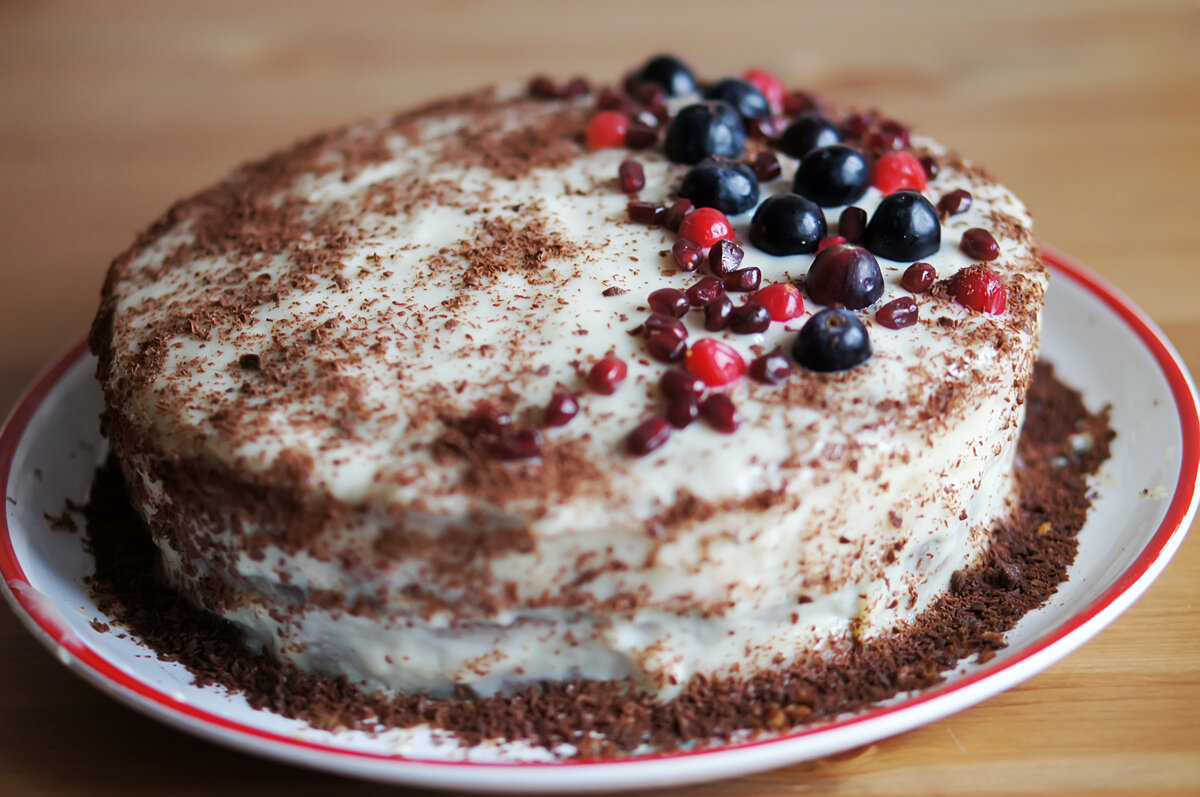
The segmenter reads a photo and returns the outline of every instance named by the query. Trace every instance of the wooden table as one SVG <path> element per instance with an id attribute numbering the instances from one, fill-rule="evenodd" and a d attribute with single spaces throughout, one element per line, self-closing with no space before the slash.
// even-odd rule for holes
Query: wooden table
<path id="1" fill-rule="evenodd" d="M 569 5 L 437 3 L 246 4 L 237 2 L 59 4 L 12 0 L 0 6 L 0 264 L 0 407 L 8 408 L 39 367 L 86 328 L 107 261 L 170 201 L 217 178 L 232 165 L 312 130 L 476 84 L 534 73 L 615 75 L 654 50 L 676 50 L 709 76 L 757 64 L 774 70 L 790 85 L 811 87 L 841 102 L 882 106 L 988 165 L 1036 210 L 1038 234 L 1120 286 L 1161 324 L 1196 373 L 1200 363 L 1200 4 L 1176 2 L 831 3 L 607 2 Z M 1048 671 L 976 708 L 852 754 L 679 792 L 698 795 L 899 794 L 1200 794 L 1200 540 L 1194 534 L 1146 596 L 1098 638 Z M 71 676 L 8 613 L 0 609 L 0 794 L 230 794 L 403 793 L 258 760 L 182 735 L 127 710 Z"/>

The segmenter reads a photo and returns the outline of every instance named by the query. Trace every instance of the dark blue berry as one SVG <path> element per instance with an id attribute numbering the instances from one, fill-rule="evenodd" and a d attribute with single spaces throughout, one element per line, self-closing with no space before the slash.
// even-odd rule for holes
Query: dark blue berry
<path id="1" fill-rule="evenodd" d="M 678 96 L 697 92 L 697 84 L 691 69 L 681 60 L 673 56 L 664 54 L 653 57 L 637 73 L 637 81 L 658 84 L 671 96 Z"/>
<path id="2" fill-rule="evenodd" d="M 896 261 L 914 261 L 934 253 L 940 248 L 941 232 L 938 211 L 919 191 L 901 190 L 890 194 L 881 201 L 867 225 L 863 241 L 864 245 L 877 256 Z"/>
<path id="3" fill-rule="evenodd" d="M 667 131 L 664 146 L 665 155 L 675 163 L 694 164 L 710 156 L 721 158 L 738 158 L 742 154 L 745 143 L 745 130 L 741 117 L 731 105 L 717 101 L 692 104 L 684 108 L 673 118 Z"/>
<path id="4" fill-rule="evenodd" d="M 866 361 L 873 353 L 866 328 L 850 311 L 842 309 L 825 309 L 813 315 L 802 327 L 793 345 L 792 354 L 797 363 L 813 371 L 826 372 L 847 370 Z"/>
<path id="5" fill-rule="evenodd" d="M 760 90 L 748 81 L 734 77 L 729 77 L 718 81 L 707 88 L 703 93 L 706 99 L 723 101 L 734 107 L 746 120 L 769 116 L 771 111 L 769 102 Z"/>
<path id="6" fill-rule="evenodd" d="M 840 143 L 841 139 L 837 126 L 828 118 L 816 112 L 808 112 L 799 116 L 785 129 L 778 142 L 778 149 L 786 154 L 796 158 L 802 158 L 811 150 L 815 148 Z"/>
<path id="7" fill-rule="evenodd" d="M 772 255 L 788 255 L 814 252 L 820 239 L 825 237 L 827 229 L 824 215 L 819 206 L 807 198 L 794 194 L 779 194 L 764 200 L 754 215 L 750 226 L 750 240 L 758 248 Z"/>
<path id="8" fill-rule="evenodd" d="M 712 207 L 728 215 L 736 215 L 751 209 L 757 204 L 759 195 L 759 182 L 752 168 L 741 162 L 706 159 L 691 169 L 684 178 L 678 196 L 689 199 L 697 207 Z"/>
<path id="9" fill-rule="evenodd" d="M 838 304 L 851 309 L 858 309 L 871 305 L 882 295 L 884 288 L 882 273 L 875 257 L 867 250 L 860 246 L 846 244 L 828 247 L 818 254 L 814 260 L 804 281 L 805 290 L 815 302 L 830 306 Z"/>
<path id="10" fill-rule="evenodd" d="M 871 183 L 871 170 L 866 158 L 856 149 L 844 144 L 834 144 L 811 149 L 803 158 L 794 178 L 793 190 L 824 207 L 848 205 L 862 197 Z"/>

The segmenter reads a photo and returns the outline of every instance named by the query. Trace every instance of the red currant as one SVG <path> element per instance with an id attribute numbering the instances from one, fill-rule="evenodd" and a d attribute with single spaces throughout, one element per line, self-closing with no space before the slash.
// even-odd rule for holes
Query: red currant
<path id="1" fill-rule="evenodd" d="M 778 282 L 767 286 L 759 291 L 753 298 L 754 301 L 766 308 L 772 320 L 781 322 L 791 320 L 801 315 L 804 311 L 804 304 L 800 290 L 793 284 L 785 282 Z"/>
<path id="2" fill-rule="evenodd" d="M 876 161 L 872 169 L 872 184 L 885 195 L 904 189 L 920 191 L 926 189 L 927 181 L 924 167 L 916 157 L 906 151 L 891 151 L 883 154 Z"/>
<path id="3" fill-rule="evenodd" d="M 846 237 L 839 235 L 835 235 L 833 236 L 827 236 L 819 240 L 817 247 L 817 251 L 818 253 L 829 247 L 844 244 L 848 242 Z"/>
<path id="4" fill-rule="evenodd" d="M 785 92 L 781 83 L 772 73 L 761 69 L 750 69 L 744 73 L 743 78 L 761 91 L 774 111 L 779 112 L 783 107 Z"/>
<path id="5" fill-rule="evenodd" d="M 607 110 L 598 112 L 589 123 L 586 134 L 587 145 L 592 149 L 614 148 L 623 146 L 630 121 L 626 115 L 618 111 Z"/>
<path id="6" fill-rule="evenodd" d="M 711 208 L 698 208 L 682 218 L 678 231 L 679 237 L 688 239 L 696 242 L 703 248 L 708 248 L 720 240 L 734 240 L 734 231 L 727 217 L 718 210 Z"/>
<path id="7" fill-rule="evenodd" d="M 954 299 L 967 308 L 979 312 L 986 312 L 992 314 L 1001 314 L 1006 310 L 1007 302 L 1006 289 L 998 274 L 987 266 L 973 265 L 956 273 L 949 281 L 949 290 Z"/>
<path id="8" fill-rule="evenodd" d="M 691 346 L 686 355 L 686 365 L 689 372 L 701 378 L 710 386 L 721 386 L 729 384 L 742 377 L 746 371 L 745 361 L 737 351 L 727 344 L 713 338 L 703 338 Z"/>

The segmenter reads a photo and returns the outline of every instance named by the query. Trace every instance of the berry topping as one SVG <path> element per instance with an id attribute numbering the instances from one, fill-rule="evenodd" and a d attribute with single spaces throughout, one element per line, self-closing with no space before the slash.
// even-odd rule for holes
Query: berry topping
<path id="1" fill-rule="evenodd" d="M 671 427 L 665 419 L 660 417 L 652 417 L 643 422 L 632 430 L 626 440 L 626 446 L 629 453 L 636 456 L 644 456 L 657 449 L 667 442 L 671 433 Z"/>
<path id="2" fill-rule="evenodd" d="M 810 200 L 796 194 L 779 194 L 768 198 L 762 202 L 753 217 L 750 230 L 750 240 L 758 247 L 771 255 L 788 255 L 814 252 L 820 239 L 826 235 L 826 222 L 820 207 Z"/>
<path id="3" fill-rule="evenodd" d="M 743 78 L 758 89 L 767 100 L 771 108 L 777 111 L 782 110 L 784 102 L 785 93 L 781 83 L 772 73 L 761 69 L 750 69 L 743 74 Z"/>
<path id="4" fill-rule="evenodd" d="M 727 434 L 735 433 L 741 422 L 740 416 L 732 401 L 726 394 L 718 393 L 707 397 L 700 405 L 700 413 L 708 424 L 716 431 Z"/>
<path id="5" fill-rule="evenodd" d="M 702 249 L 698 243 L 687 238 L 677 238 L 672 247 L 672 258 L 682 271 L 696 271 L 702 259 Z"/>
<path id="6" fill-rule="evenodd" d="M 985 262 L 995 260 L 999 255 L 999 245 L 990 232 L 981 228 L 972 228 L 963 233 L 960 245 L 962 251 L 970 257 Z"/>
<path id="7" fill-rule="evenodd" d="M 749 267 L 730 272 L 723 277 L 726 291 L 737 292 L 745 292 L 757 290 L 761 282 L 761 270 L 756 267 Z"/>
<path id="8" fill-rule="evenodd" d="M 936 278 L 935 268 L 928 263 L 918 262 L 912 264 L 906 269 L 901 278 L 901 286 L 912 293 L 918 294 L 926 292 L 933 284 Z"/>
<path id="9" fill-rule="evenodd" d="M 677 370 L 670 370 L 665 372 L 660 380 L 660 389 L 667 398 L 673 398 L 681 396 L 690 396 L 698 399 L 707 391 L 707 385 L 703 380 L 696 376 L 685 371 Z"/>
<path id="10" fill-rule="evenodd" d="M 843 144 L 833 144 L 812 149 L 803 158 L 794 177 L 793 191 L 808 198 L 825 207 L 847 205 L 861 198 L 871 183 L 872 171 L 866 159 L 856 148 Z"/>
<path id="11" fill-rule="evenodd" d="M 779 151 L 796 158 L 802 158 L 815 148 L 841 143 L 841 137 L 836 126 L 831 120 L 817 112 L 809 112 L 801 115 L 785 129 L 778 142 Z"/>
<path id="12" fill-rule="evenodd" d="M 597 361 L 589 371 L 587 379 L 588 385 L 594 392 L 606 395 L 614 395 L 627 376 L 627 367 L 624 361 L 612 356 L 608 356 Z"/>
<path id="13" fill-rule="evenodd" d="M 918 308 L 914 300 L 909 297 L 900 297 L 885 304 L 876 312 L 876 319 L 883 326 L 896 330 L 913 325 L 916 321 L 918 316 Z"/>
<path id="14" fill-rule="evenodd" d="M 721 341 L 711 338 L 704 338 L 694 343 L 687 353 L 687 367 L 690 372 L 711 386 L 717 387 L 729 384 L 742 377 L 746 370 L 746 365 L 741 355 L 734 349 Z"/>
<path id="15" fill-rule="evenodd" d="M 824 305 L 839 305 L 852 309 L 867 307 L 881 296 L 884 288 L 882 274 L 877 260 L 868 250 L 858 245 L 846 244 L 828 248 L 816 256 L 804 281 L 806 291 L 813 300 Z"/>
<path id="16" fill-rule="evenodd" d="M 769 116 L 772 110 L 767 98 L 755 85 L 741 78 L 730 77 L 719 80 L 708 87 L 703 95 L 706 99 L 722 101 L 733 107 L 746 120 Z"/>
<path id="17" fill-rule="evenodd" d="M 816 250 L 818 253 L 830 247 L 845 244 L 847 243 L 847 239 L 843 236 L 839 235 L 833 236 L 826 236 L 819 241 Z"/>
<path id="18" fill-rule="evenodd" d="M 838 223 L 838 233 L 850 243 L 861 243 L 864 235 L 868 217 L 865 210 L 856 206 L 850 206 L 843 210 Z"/>
<path id="19" fill-rule="evenodd" d="M 662 206 L 647 202 L 634 200 L 627 203 L 627 214 L 630 220 L 636 223 L 652 225 L 658 223 L 664 212 Z"/>
<path id="20" fill-rule="evenodd" d="M 899 190 L 909 189 L 919 192 L 926 187 L 927 181 L 924 167 L 912 154 L 902 151 L 889 151 L 879 157 L 871 170 L 870 183 L 887 196 Z"/>
<path id="21" fill-rule="evenodd" d="M 802 91 L 794 91 L 785 94 L 783 102 L 783 112 L 789 116 L 795 116 L 807 112 L 816 110 L 820 107 L 820 103 L 816 97 L 808 92 Z"/>
<path id="22" fill-rule="evenodd" d="M 540 456 L 542 451 L 543 437 L 540 431 L 526 429 L 500 435 L 494 450 L 500 458 L 506 460 L 521 460 Z"/>
<path id="23" fill-rule="evenodd" d="M 697 88 L 696 80 L 690 68 L 681 60 L 673 56 L 664 54 L 653 57 L 638 71 L 635 78 L 638 82 L 655 84 L 661 87 L 672 96 L 678 96 L 695 92 Z"/>
<path id="24" fill-rule="evenodd" d="M 530 96 L 543 99 L 550 99 L 559 97 L 560 93 L 556 84 L 551 78 L 545 75 L 537 75 L 532 78 L 527 86 L 527 90 Z"/>
<path id="25" fill-rule="evenodd" d="M 867 330 L 855 315 L 846 309 L 826 309 L 817 313 L 804 324 L 793 345 L 793 357 L 801 365 L 813 371 L 826 372 L 846 370 L 862 363 L 871 357 L 872 351 Z"/>
<path id="26" fill-rule="evenodd" d="M 653 358 L 662 362 L 672 363 L 681 360 L 686 350 L 686 342 L 670 332 L 663 332 L 650 333 L 646 340 L 647 351 Z"/>
<path id="27" fill-rule="evenodd" d="M 705 304 L 704 311 L 705 320 L 704 325 L 707 331 L 719 331 L 724 329 L 729 325 L 733 309 L 733 303 L 729 297 L 723 294 Z"/>
<path id="28" fill-rule="evenodd" d="M 609 87 L 603 87 L 599 93 L 596 100 L 596 107 L 602 110 L 627 110 L 628 103 L 625 97 L 620 93 Z"/>
<path id="29" fill-rule="evenodd" d="M 958 215 L 965 212 L 970 208 L 972 201 L 972 195 L 967 191 L 963 189 L 956 189 L 943 196 L 939 201 L 937 206 L 938 211 L 946 216 Z"/>
<path id="30" fill-rule="evenodd" d="M 804 311 L 804 303 L 800 290 L 793 284 L 786 282 L 777 282 L 764 287 L 753 297 L 753 301 L 763 306 L 768 312 L 771 320 L 781 322 L 789 321 L 801 315 Z"/>
<path id="31" fill-rule="evenodd" d="M 685 293 L 692 307 L 703 307 L 711 301 L 724 293 L 724 285 L 722 280 L 713 276 L 705 276 L 687 289 Z"/>
<path id="32" fill-rule="evenodd" d="M 665 211 L 661 222 L 664 227 L 673 232 L 677 232 L 682 221 L 685 216 L 692 211 L 693 206 L 690 200 L 684 199 L 680 199 L 675 202 Z"/>
<path id="33" fill-rule="evenodd" d="M 754 301 L 750 301 L 745 304 L 737 306 L 733 309 L 730 319 L 730 330 L 738 334 L 754 334 L 766 331 L 769 327 L 772 319 L 770 314 L 765 307 Z"/>
<path id="34" fill-rule="evenodd" d="M 476 430 L 495 435 L 500 434 L 509 428 L 512 422 L 511 411 L 508 407 L 484 400 L 478 403 L 469 419 L 470 425 Z"/>
<path id="35" fill-rule="evenodd" d="M 708 259 L 710 270 L 715 274 L 722 277 L 736 270 L 744 257 L 744 251 L 731 240 L 720 240 L 710 249 Z"/>
<path id="36" fill-rule="evenodd" d="M 739 162 L 710 160 L 706 159 L 691 169 L 684 178 L 678 194 L 692 201 L 695 206 L 713 208 L 730 215 L 742 213 L 754 207 L 758 203 L 759 191 L 758 178 L 750 166 Z"/>
<path id="37" fill-rule="evenodd" d="M 870 126 L 871 120 L 863 114 L 859 113 L 851 113 L 843 119 L 839 129 L 842 136 L 848 139 L 859 139 L 866 133 Z"/>
<path id="38" fill-rule="evenodd" d="M 980 264 L 971 266 L 961 270 L 949 279 L 949 292 L 954 299 L 967 308 L 977 312 L 986 312 L 992 314 L 1001 314 L 1005 312 L 1007 304 L 1007 296 L 1006 289 L 998 274 L 988 267 Z"/>
<path id="39" fill-rule="evenodd" d="M 774 179 L 780 176 L 782 170 L 777 157 L 773 153 L 766 151 L 762 151 L 755 156 L 751 165 L 757 178 L 761 182 L 766 182 Z"/>
<path id="40" fill-rule="evenodd" d="M 618 179 L 621 191 L 627 194 L 635 194 L 645 187 L 645 179 L 643 167 L 639 162 L 632 160 L 625 160 L 620 165 L 618 171 Z"/>
<path id="41" fill-rule="evenodd" d="M 696 242 L 703 248 L 711 248 L 718 240 L 734 240 L 734 231 L 727 217 L 720 211 L 713 208 L 698 208 L 683 218 L 679 226 L 678 235 Z"/>
<path id="42" fill-rule="evenodd" d="M 579 410 L 579 404 L 574 394 L 566 390 L 558 390 L 551 397 L 544 411 L 543 421 L 546 426 L 553 427 L 559 427 L 565 425 L 576 416 Z"/>
<path id="43" fill-rule="evenodd" d="M 668 127 L 663 149 L 668 159 L 676 163 L 695 164 L 707 157 L 740 158 L 745 145 L 745 130 L 741 117 L 733 107 L 723 102 L 712 101 L 690 105 L 680 110 Z"/>
<path id="44" fill-rule="evenodd" d="M 626 131 L 625 146 L 630 149 L 639 150 L 648 148 L 657 144 L 658 138 L 657 127 L 639 120 L 633 120 Z"/>
<path id="45" fill-rule="evenodd" d="M 931 155 L 924 155 L 919 160 L 924 170 L 927 180 L 932 181 L 937 177 L 940 171 L 940 167 L 936 158 Z"/>
<path id="46" fill-rule="evenodd" d="M 678 318 L 660 313 L 652 313 L 643 323 L 641 331 L 647 337 L 660 333 L 668 334 L 681 341 L 686 339 L 688 335 L 685 325 Z"/>
<path id="47" fill-rule="evenodd" d="M 673 288 L 663 288 L 653 291 L 648 297 L 648 303 L 653 311 L 677 318 L 684 316 L 690 310 L 690 304 L 686 295 L 683 291 Z"/>
<path id="48" fill-rule="evenodd" d="M 867 225 L 863 241 L 865 246 L 877 256 L 896 261 L 914 261 L 932 254 L 938 250 L 941 240 L 941 228 L 937 212 L 924 196 L 915 191 L 903 190 L 888 195 L 880 203 Z"/>
<path id="49" fill-rule="evenodd" d="M 756 358 L 749 365 L 749 375 L 757 381 L 768 384 L 780 384 L 787 380 L 791 370 L 791 362 L 779 349 Z"/>
<path id="50" fill-rule="evenodd" d="M 590 94 L 592 90 L 591 84 L 586 77 L 581 76 L 577 76 L 570 79 L 563 90 L 563 96 L 567 99 L 575 99 Z"/>
<path id="51" fill-rule="evenodd" d="M 592 149 L 614 148 L 624 146 L 626 133 L 630 123 L 629 117 L 618 111 L 609 111 L 605 110 L 597 113 L 589 122 L 586 133 L 587 146 Z"/>
<path id="52" fill-rule="evenodd" d="M 688 426 L 700 415 L 700 405 L 696 395 L 684 394 L 672 398 L 668 401 L 665 415 L 668 422 L 672 426 L 678 429 L 682 429 Z"/>

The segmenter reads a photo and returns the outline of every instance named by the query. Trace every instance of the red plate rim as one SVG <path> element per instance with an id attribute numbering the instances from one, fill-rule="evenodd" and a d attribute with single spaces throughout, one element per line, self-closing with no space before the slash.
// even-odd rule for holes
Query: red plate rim
<path id="1" fill-rule="evenodd" d="M 1184 524 L 1193 512 L 1200 460 L 1200 416 L 1195 387 L 1180 357 L 1154 323 L 1115 287 L 1064 255 L 1043 245 L 1043 257 L 1053 270 L 1079 284 L 1121 318 L 1153 356 L 1167 380 L 1175 403 L 1182 431 L 1181 468 L 1175 491 L 1163 521 L 1139 556 L 1108 589 L 1057 629 L 1027 646 L 1017 654 L 954 681 L 921 692 L 901 701 L 783 736 L 702 750 L 658 753 L 614 762 L 470 762 L 415 758 L 350 749 L 299 739 L 240 723 L 187 704 L 132 677 L 74 638 L 69 630 L 46 615 L 36 604 L 36 597 L 12 585 L 28 584 L 28 579 L 15 554 L 6 512 L 0 518 L 0 570 L 10 602 L 31 629 L 70 653 L 99 683 L 156 705 L 159 717 L 174 714 L 181 725 L 196 731 L 195 722 L 284 747 L 337 756 L 445 768 L 501 768 L 548 769 L 629 766 L 679 758 L 710 756 L 781 743 L 859 724 L 927 704 L 1008 670 L 1054 647 L 1109 609 L 1173 552 L 1185 531 Z M 86 339 L 81 338 L 55 359 L 23 394 L 0 431 L 0 483 L 7 488 L 17 449 L 32 417 L 69 368 L 87 353 Z"/>

